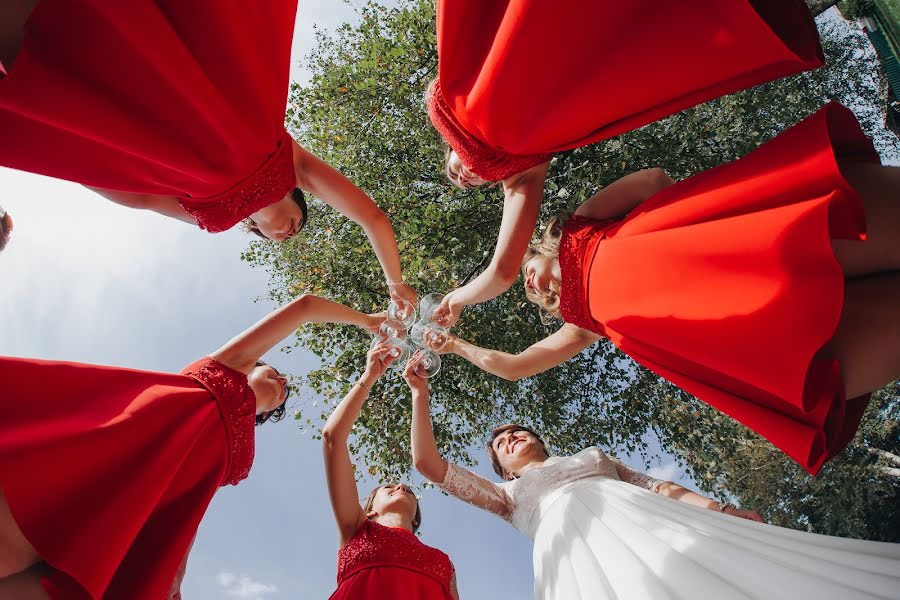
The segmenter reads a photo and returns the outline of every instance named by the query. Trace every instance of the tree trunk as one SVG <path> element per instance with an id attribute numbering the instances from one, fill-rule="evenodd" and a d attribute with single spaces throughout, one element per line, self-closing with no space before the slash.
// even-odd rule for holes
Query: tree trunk
<path id="1" fill-rule="evenodd" d="M 813 16 L 817 16 L 829 8 L 837 4 L 838 0 L 804 0 L 810 10 Z"/>

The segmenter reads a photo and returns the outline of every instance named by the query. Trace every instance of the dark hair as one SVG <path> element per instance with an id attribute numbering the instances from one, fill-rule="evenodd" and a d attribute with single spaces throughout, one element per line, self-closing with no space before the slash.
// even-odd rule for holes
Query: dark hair
<path id="1" fill-rule="evenodd" d="M 493 468 L 496 474 L 505 479 L 508 479 L 508 475 L 501 465 L 493 446 L 494 441 L 502 434 L 506 432 L 525 431 L 533 435 L 541 444 L 546 455 L 549 455 L 546 444 L 537 432 L 533 429 L 527 426 L 516 424 L 507 424 L 496 428 L 491 431 L 487 446 L 488 453 L 491 459 Z"/>
<path id="2" fill-rule="evenodd" d="M 256 419 L 255 423 L 257 427 L 268 421 L 277 422 L 284 418 L 286 410 L 286 405 L 287 399 L 290 397 L 291 389 L 289 385 L 286 389 L 285 399 L 279 406 L 268 412 L 256 415 Z M 281 375 L 279 371 L 264 361 L 258 360 L 255 367 L 266 366 L 272 369 L 276 374 Z"/>
<path id="3" fill-rule="evenodd" d="M 296 187 L 291 190 L 291 197 L 301 210 L 302 216 L 302 220 L 297 230 L 298 234 L 304 228 L 308 220 L 308 208 L 304 193 L 300 188 Z M 270 239 L 261 232 L 256 224 L 249 216 L 243 223 L 245 231 L 252 233 L 263 239 L 268 240 Z"/>
<path id="4" fill-rule="evenodd" d="M 363 506 L 363 510 L 366 515 L 371 511 L 373 506 L 375 497 L 378 491 L 383 488 L 390 486 L 386 485 L 379 485 L 372 490 Z M 416 508 L 416 512 L 412 522 L 413 533 L 417 532 L 421 524 L 422 517 L 418 500 L 417 499 Z"/>
<path id="5" fill-rule="evenodd" d="M 0 250 L 3 250 L 7 244 L 13 227 L 12 218 L 1 206 L 0 209 Z"/>

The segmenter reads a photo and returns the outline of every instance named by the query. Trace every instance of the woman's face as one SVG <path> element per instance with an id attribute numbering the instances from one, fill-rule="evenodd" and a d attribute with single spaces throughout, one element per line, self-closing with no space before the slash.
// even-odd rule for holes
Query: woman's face
<path id="1" fill-rule="evenodd" d="M 290 193 L 280 200 L 253 213 L 250 217 L 262 234 L 273 241 L 283 241 L 296 235 L 304 223 L 303 213 Z"/>
<path id="2" fill-rule="evenodd" d="M 550 291 L 553 284 L 557 286 L 561 283 L 558 274 L 558 259 L 545 256 L 541 254 L 537 254 L 526 262 L 523 269 L 524 283 L 526 291 L 535 291 L 543 295 Z"/>
<path id="3" fill-rule="evenodd" d="M 287 394 L 287 378 L 279 374 L 271 367 L 267 365 L 262 365 L 254 368 L 248 376 L 248 382 L 256 397 L 257 409 L 257 415 L 272 411 L 285 401 Z"/>
<path id="4" fill-rule="evenodd" d="M 368 516 L 383 515 L 390 512 L 397 513 L 406 516 L 412 521 L 415 516 L 418 505 L 418 501 L 416 497 L 408 486 L 400 483 L 379 487 L 373 500 L 371 512 Z"/>
<path id="5" fill-rule="evenodd" d="M 451 151 L 447 160 L 447 174 L 453 184 L 465 189 L 469 189 L 477 187 L 487 183 L 487 181 L 472 172 L 464 165 L 455 151 Z"/>
<path id="6" fill-rule="evenodd" d="M 507 473 L 517 473 L 520 468 L 532 460 L 546 457 L 546 451 L 538 438 L 526 430 L 507 430 L 496 437 L 491 444 L 500 464 Z"/>

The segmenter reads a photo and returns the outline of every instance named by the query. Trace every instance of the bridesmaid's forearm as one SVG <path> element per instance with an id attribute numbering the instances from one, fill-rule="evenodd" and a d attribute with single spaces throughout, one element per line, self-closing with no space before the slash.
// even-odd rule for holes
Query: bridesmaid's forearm
<path id="1" fill-rule="evenodd" d="M 368 221 L 361 224 L 381 266 L 387 282 L 400 283 L 403 279 L 402 268 L 394 229 L 388 217 L 383 211 L 374 216 Z"/>
<path id="2" fill-rule="evenodd" d="M 430 415 L 429 394 L 413 390 L 412 397 L 412 411 L 411 448 L 414 468 L 431 481 L 440 482 L 444 479 L 447 467 L 446 461 L 440 455 L 433 432 L 433 426 Z"/>
<path id="3" fill-rule="evenodd" d="M 517 380 L 523 376 L 515 370 L 514 355 L 499 351 L 480 347 L 459 338 L 454 338 L 447 344 L 450 344 L 449 352 L 459 355 L 479 368 L 497 376 L 509 380 Z"/>

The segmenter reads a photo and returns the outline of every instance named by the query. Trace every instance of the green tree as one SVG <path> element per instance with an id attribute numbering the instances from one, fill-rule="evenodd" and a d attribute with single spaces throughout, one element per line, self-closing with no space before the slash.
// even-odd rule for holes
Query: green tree
<path id="1" fill-rule="evenodd" d="M 498 189 L 457 190 L 443 177 L 441 145 L 426 116 L 423 93 L 437 69 L 433 1 L 403 0 L 394 8 L 365 3 L 358 26 L 344 25 L 331 36 L 320 35 L 306 63 L 313 76 L 308 84 L 291 88 L 287 125 L 307 147 L 338 168 L 375 199 L 393 219 L 408 281 L 422 292 L 450 290 L 482 270 L 494 246 L 501 215 L 502 194 Z M 878 86 L 865 40 L 827 25 L 822 32 L 832 66 L 711 102 L 611 140 L 560 155 L 553 162 L 546 186 L 543 217 L 572 208 L 598 188 L 636 169 L 659 165 L 679 179 L 741 156 L 821 106 L 828 97 L 849 99 L 869 132 L 881 130 L 877 103 Z M 449 357 L 432 385 L 437 440 L 450 458 L 466 464 L 490 427 L 510 420 L 530 423 L 545 433 L 556 451 L 570 451 L 592 444 L 632 451 L 645 450 L 647 434 L 657 428 L 662 410 L 674 410 L 668 396 L 671 387 L 630 361 L 609 344 L 601 343 L 560 367 L 519 382 L 509 382 L 480 371 L 464 361 Z M 388 297 L 378 265 L 359 227 L 313 201 L 310 224 L 301 236 L 281 245 L 254 241 L 243 258 L 271 274 L 271 298 L 283 302 L 302 292 L 321 294 L 364 310 L 384 309 Z M 331 404 L 348 390 L 348 381 L 361 367 L 369 341 L 365 335 L 345 327 L 309 326 L 300 330 L 292 348 L 302 348 L 321 356 L 323 366 L 299 379 L 302 401 L 296 415 L 304 427 L 316 432 Z M 409 395 L 399 377 L 387 377 L 375 388 L 359 420 L 352 443 L 355 454 L 365 457 L 371 473 L 385 479 L 399 479 L 409 471 Z M 485 346 L 518 352 L 554 329 L 543 326 L 518 287 L 498 299 L 467 310 L 456 330 L 464 337 Z M 678 451 L 678 442 L 719 423 L 670 420 L 665 447 Z M 882 150 L 896 151 L 889 136 L 877 140 Z M 689 397 L 684 406 L 703 406 Z"/>

